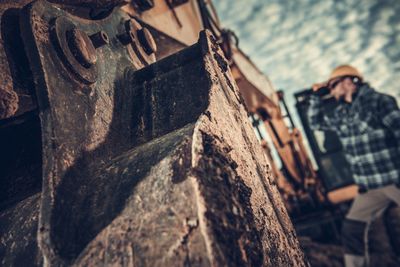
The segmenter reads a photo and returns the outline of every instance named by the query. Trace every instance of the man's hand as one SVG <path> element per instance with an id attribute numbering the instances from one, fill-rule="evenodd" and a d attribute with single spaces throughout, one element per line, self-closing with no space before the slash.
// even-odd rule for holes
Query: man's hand
<path id="1" fill-rule="evenodd" d="M 312 86 L 312 90 L 314 94 L 320 97 L 322 97 L 329 94 L 330 92 L 330 91 L 327 84 L 325 83 L 318 83 L 313 85 Z"/>
<path id="2" fill-rule="evenodd" d="M 312 89 L 314 93 L 315 92 L 321 89 L 322 88 L 327 86 L 327 84 L 325 83 L 316 83 L 312 85 Z"/>

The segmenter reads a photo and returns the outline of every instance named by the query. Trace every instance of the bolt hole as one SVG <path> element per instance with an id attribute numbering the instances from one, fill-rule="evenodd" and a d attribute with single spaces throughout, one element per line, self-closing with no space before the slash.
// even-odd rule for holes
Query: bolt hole
<path id="1" fill-rule="evenodd" d="M 104 41 L 109 42 L 109 38 L 107 34 L 106 33 L 102 31 L 101 34 L 102 37 Z"/>

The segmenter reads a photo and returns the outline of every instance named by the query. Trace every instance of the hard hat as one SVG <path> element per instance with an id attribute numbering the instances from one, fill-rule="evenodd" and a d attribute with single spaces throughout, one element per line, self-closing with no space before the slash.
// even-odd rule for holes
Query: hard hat
<path id="1" fill-rule="evenodd" d="M 363 78 L 359 71 L 355 68 L 349 65 L 340 65 L 333 70 L 328 80 L 329 81 L 338 77 L 345 76 L 355 76 L 360 78 L 361 79 Z"/>
<path id="2" fill-rule="evenodd" d="M 331 73 L 328 80 L 324 82 L 320 83 L 317 83 L 312 86 L 313 91 L 316 91 L 328 85 L 330 81 L 336 78 L 346 76 L 354 76 L 359 78 L 359 80 L 362 80 L 363 78 L 360 72 L 355 68 L 349 65 L 341 65 L 337 67 L 331 72 Z"/>

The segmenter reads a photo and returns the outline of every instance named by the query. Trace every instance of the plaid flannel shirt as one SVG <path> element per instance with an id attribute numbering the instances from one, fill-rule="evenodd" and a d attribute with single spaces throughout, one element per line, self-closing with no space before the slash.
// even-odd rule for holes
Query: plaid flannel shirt
<path id="1" fill-rule="evenodd" d="M 377 92 L 366 84 L 359 88 L 358 94 L 352 103 L 340 103 L 337 107 L 332 110 L 325 110 L 320 98 L 316 96 L 311 96 L 308 117 L 311 128 L 315 130 L 327 130 L 336 131 L 343 146 L 346 157 L 350 164 L 352 170 L 355 183 L 366 189 L 376 188 L 395 183 L 398 184 L 400 179 L 400 111 L 398 106 L 394 97 Z"/>

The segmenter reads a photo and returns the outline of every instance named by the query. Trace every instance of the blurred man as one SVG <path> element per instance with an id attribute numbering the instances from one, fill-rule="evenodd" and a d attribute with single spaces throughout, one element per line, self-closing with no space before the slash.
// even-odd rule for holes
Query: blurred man
<path id="1" fill-rule="evenodd" d="M 371 222 L 383 213 L 388 206 L 394 202 L 400 206 L 400 191 L 399 187 L 400 171 L 400 111 L 394 97 L 377 92 L 363 81 L 363 77 L 355 68 L 348 65 L 343 65 L 334 69 L 327 81 L 313 86 L 314 94 L 311 98 L 308 115 L 311 127 L 316 130 L 328 130 L 335 131 L 339 137 L 343 146 L 346 157 L 350 164 L 355 182 L 359 187 L 359 194 L 355 199 L 343 223 L 342 234 L 345 253 L 344 259 L 346 267 L 369 266 L 368 247 L 368 232 Z M 321 98 L 329 93 L 337 102 L 337 107 L 332 110 L 324 109 Z"/>

